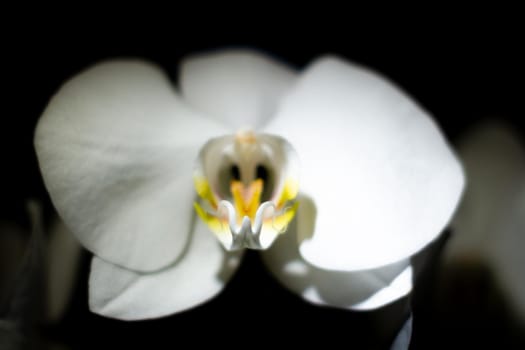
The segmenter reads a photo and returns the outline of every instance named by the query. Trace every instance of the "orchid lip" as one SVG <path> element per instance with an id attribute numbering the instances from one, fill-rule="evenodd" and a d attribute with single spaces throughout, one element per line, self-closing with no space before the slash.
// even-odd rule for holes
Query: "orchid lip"
<path id="1" fill-rule="evenodd" d="M 234 206 L 229 202 L 223 199 L 219 204 L 219 212 L 222 210 L 226 210 L 228 219 L 229 229 L 232 238 L 232 242 L 230 246 L 225 246 L 226 249 L 230 251 L 246 248 L 257 250 L 263 250 L 268 247 L 268 243 L 261 241 L 261 236 L 265 222 L 265 212 L 270 211 L 275 215 L 275 204 L 269 201 L 261 204 L 257 210 L 253 223 L 251 219 L 247 216 L 243 217 L 240 225 L 237 224 L 236 219 L 237 215 Z"/>
<path id="2" fill-rule="evenodd" d="M 205 221 L 227 251 L 235 251 L 245 248 L 257 250 L 263 250 L 268 249 L 278 235 L 286 232 L 288 224 L 294 216 L 298 206 L 298 201 L 279 210 L 273 202 L 269 201 L 262 203 L 258 208 L 253 220 L 246 215 L 239 220 L 237 213 L 233 204 L 226 200 L 221 200 L 218 204 L 216 212 L 206 211 L 195 202 L 195 207 L 200 217 Z"/>
<path id="3" fill-rule="evenodd" d="M 202 149 L 194 173 L 194 184 L 199 199 L 193 204 L 197 214 L 207 225 L 227 251 L 237 250 L 245 248 L 260 250 L 269 248 L 278 235 L 284 233 L 295 214 L 298 204 L 296 198 L 298 193 L 297 158 L 294 150 L 285 140 L 277 136 L 244 132 L 210 140 Z"/>

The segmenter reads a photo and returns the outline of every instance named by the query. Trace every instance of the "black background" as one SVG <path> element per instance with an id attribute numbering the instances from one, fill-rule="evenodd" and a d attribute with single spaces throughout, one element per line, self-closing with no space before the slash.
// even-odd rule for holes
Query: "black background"
<path id="1" fill-rule="evenodd" d="M 175 80 L 178 60 L 189 53 L 227 47 L 244 47 L 262 50 L 299 68 L 321 54 L 334 53 L 377 70 L 398 84 L 433 115 L 449 139 L 455 143 L 464 131 L 482 119 L 490 117 L 506 121 L 523 133 L 522 102 L 523 62 L 521 26 L 511 18 L 502 17 L 495 23 L 490 16 L 474 25 L 459 19 L 454 26 L 445 18 L 428 24 L 425 18 L 418 21 L 402 21 L 409 28 L 400 31 L 395 20 L 372 34 L 378 22 L 372 20 L 356 28 L 347 25 L 351 20 L 336 20 L 333 28 L 328 29 L 314 20 L 308 30 L 291 25 L 277 31 L 270 16 L 262 24 L 234 23 L 227 28 L 221 23 L 204 26 L 205 21 L 197 15 L 179 25 L 173 24 L 185 15 L 178 13 L 159 30 L 146 30 L 151 19 L 134 22 L 135 26 L 115 25 L 106 30 L 95 17 L 85 24 L 74 26 L 75 18 L 50 28 L 51 20 L 28 28 L 27 33 L 9 34 L 4 42 L 4 103 L 1 152 L 2 216 L 19 218 L 24 200 L 29 197 L 43 198 L 50 213 L 50 206 L 40 178 L 32 145 L 32 135 L 35 124 L 50 97 L 64 80 L 91 64 L 106 58 L 125 56 L 137 56 L 152 60 L 163 66 Z M 209 340 L 234 348 L 253 345 L 308 344 L 319 339 L 328 348 L 377 348 L 391 340 L 379 337 L 377 321 L 385 315 L 367 315 L 311 306 L 283 289 L 267 274 L 255 254 L 250 253 L 238 274 L 224 292 L 213 301 L 192 311 L 155 321 L 127 323 L 109 320 L 87 312 L 87 287 L 88 256 L 79 276 L 79 283 L 72 306 L 61 325 L 41 328 L 41 335 L 81 348 L 101 348 L 109 344 L 127 346 L 149 344 L 148 348 L 187 348 L 180 342 L 190 339 L 194 346 L 203 345 Z M 510 344 L 503 305 L 499 313 L 469 315 L 471 309 L 462 310 L 468 315 L 447 315 L 468 324 L 462 324 L 433 314 L 422 296 L 421 306 L 415 305 L 415 348 L 460 348 L 465 344 Z M 424 290 L 433 289 L 433 279 L 421 282 Z M 453 340 L 459 333 L 463 340 Z"/>

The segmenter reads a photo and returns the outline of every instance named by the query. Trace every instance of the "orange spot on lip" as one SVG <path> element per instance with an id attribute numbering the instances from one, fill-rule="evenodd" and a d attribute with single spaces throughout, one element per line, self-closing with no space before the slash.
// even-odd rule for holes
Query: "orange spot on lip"
<path id="1" fill-rule="evenodd" d="M 238 216 L 237 219 L 239 222 L 244 216 L 248 216 L 251 219 L 253 219 L 260 204 L 260 198 L 262 193 L 263 187 L 263 181 L 260 179 L 258 179 L 253 181 L 250 185 L 246 186 L 241 182 L 236 180 L 232 181 L 230 187 L 231 191 L 234 201 L 234 205 Z"/>

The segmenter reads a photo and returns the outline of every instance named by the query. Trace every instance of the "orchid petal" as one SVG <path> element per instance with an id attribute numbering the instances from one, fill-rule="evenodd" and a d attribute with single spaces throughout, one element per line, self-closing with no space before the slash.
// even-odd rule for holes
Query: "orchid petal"
<path id="1" fill-rule="evenodd" d="M 432 119 L 418 106 L 396 87 L 377 74 L 335 58 L 327 57 L 314 62 L 304 73 L 284 101 L 277 115 L 263 131 L 284 137 L 296 150 L 301 162 L 301 192 L 312 197 L 316 208 L 307 215 L 298 215 L 300 248 L 303 257 L 316 266 L 331 270 L 355 271 L 380 267 L 402 260 L 417 252 L 437 237 L 448 223 L 461 195 L 464 183 L 461 166 Z"/>
<path id="2" fill-rule="evenodd" d="M 207 301 L 220 292 L 238 266 L 241 257 L 240 253 L 226 253 L 205 225 L 199 220 L 195 220 L 196 228 L 186 249 L 180 257 L 180 260 L 161 271 L 150 273 L 140 273 L 122 268 L 95 257 L 92 262 L 89 287 L 90 309 L 94 312 L 108 317 L 126 320 L 134 320 L 160 317 L 189 309 Z"/>
<path id="3" fill-rule="evenodd" d="M 35 137 L 35 144 L 39 162 L 45 183 L 55 206 L 68 227 L 86 248 L 107 261 L 132 269 L 143 271 L 159 269 L 174 261 L 181 253 L 188 240 L 194 193 L 192 186 L 192 169 L 200 147 L 206 140 L 224 131 L 220 126 L 197 115 L 185 106 L 174 92 L 166 76 L 156 66 L 143 62 L 130 60 L 101 63 L 83 72 L 66 83 L 51 101 L 38 124 Z"/>
<path id="4" fill-rule="evenodd" d="M 256 129 L 265 124 L 277 109 L 284 94 L 288 92 L 295 80 L 296 73 L 287 66 L 274 60 L 270 57 L 246 50 L 229 50 L 190 56 L 181 64 L 180 79 L 180 84 L 183 97 L 194 107 L 200 111 L 206 112 L 209 116 L 235 128 L 247 127 Z"/>
<path id="5" fill-rule="evenodd" d="M 458 148 L 464 162 L 469 181 L 464 200 L 458 211 L 453 224 L 455 234 L 447 245 L 444 255 L 445 262 L 452 264 L 466 262 L 476 262 L 488 266 L 496 280 L 513 305 L 512 309 L 525 320 L 525 256 L 522 251 L 525 246 L 525 147 L 511 130 L 502 124 L 490 122 L 475 129 L 465 136 Z"/>
<path id="6" fill-rule="evenodd" d="M 390 265 L 370 270 L 356 271 L 349 272 L 329 270 L 317 267 L 311 264 L 302 257 L 299 251 L 299 246 L 295 235 L 297 228 L 294 221 L 287 233 L 279 237 L 272 247 L 262 253 L 263 259 L 267 267 L 283 285 L 309 302 L 316 304 L 325 305 L 354 310 L 373 310 L 395 301 L 407 295 L 412 289 L 412 269 L 408 258 Z M 303 208 L 304 200 L 300 198 L 299 216 Z"/>

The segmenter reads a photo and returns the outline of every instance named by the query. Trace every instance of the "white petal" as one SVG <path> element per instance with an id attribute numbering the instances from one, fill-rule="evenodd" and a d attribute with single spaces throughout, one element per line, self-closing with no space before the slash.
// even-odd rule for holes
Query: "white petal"
<path id="1" fill-rule="evenodd" d="M 304 73 L 276 116 L 264 131 L 284 136 L 296 150 L 302 163 L 300 189 L 314 199 L 315 209 L 309 214 L 298 219 L 316 225 L 300 224 L 301 254 L 311 263 L 325 269 L 350 270 L 370 269 L 399 261 L 417 252 L 438 236 L 449 221 L 461 195 L 464 180 L 461 167 L 436 125 L 426 113 L 397 88 L 376 74 L 334 58 L 323 58 L 315 63 Z"/>
<path id="2" fill-rule="evenodd" d="M 301 296 L 306 300 L 315 304 L 325 305 L 354 310 L 369 310 L 376 309 L 395 301 L 407 295 L 412 289 L 412 269 L 410 263 L 407 259 L 387 266 L 370 270 L 348 272 L 329 270 L 316 267 L 304 260 L 299 252 L 295 223 L 292 223 L 287 232 L 278 238 L 271 248 L 262 252 L 264 261 L 270 270 L 284 286 Z M 298 215 L 300 215 L 304 201 L 302 200 Z"/>
<path id="3" fill-rule="evenodd" d="M 446 248 L 444 256 L 447 263 L 459 263 L 463 261 L 478 262 L 488 266 L 513 305 L 513 310 L 521 314 L 525 323 L 525 255 L 522 250 L 525 245 L 525 147 L 511 130 L 500 124 L 492 122 L 478 127 L 464 137 L 464 141 L 459 148 L 469 179 L 465 199 L 459 209 L 453 224 L 454 234 Z"/>
<path id="4" fill-rule="evenodd" d="M 151 270 L 160 268 L 175 260 L 186 244 L 190 222 L 194 192 L 192 185 L 192 169 L 200 147 L 211 137 L 223 132 L 214 122 L 203 119 L 189 110 L 176 96 L 165 75 L 155 66 L 141 61 L 116 61 L 99 64 L 78 75 L 64 85 L 51 101 L 40 120 L 36 131 L 35 142 L 39 162 L 46 186 L 57 209 L 68 227 L 80 240 L 85 247 L 104 259 L 132 269 Z"/>
<path id="5" fill-rule="evenodd" d="M 46 253 L 47 257 L 46 261 L 47 267 L 46 272 L 47 278 L 46 282 L 47 314 L 47 319 L 51 322 L 59 321 L 63 315 L 70 301 L 77 277 L 76 274 L 78 271 L 82 250 L 78 242 L 65 226 L 61 220 L 56 219 L 50 229 Z"/>
<path id="6" fill-rule="evenodd" d="M 236 129 L 241 128 L 249 128 L 256 129 L 266 122 L 273 116 L 279 105 L 283 96 L 295 81 L 295 72 L 290 68 L 273 60 L 271 57 L 247 50 L 229 50 L 190 56 L 182 64 L 180 74 L 180 81 L 183 97 L 197 109 L 203 111 Z"/>
<path id="7" fill-rule="evenodd" d="M 207 301 L 220 292 L 238 266 L 241 257 L 239 253 L 226 253 L 221 247 L 213 235 L 200 220 L 196 220 L 196 229 L 186 249 L 178 262 L 159 272 L 149 273 L 138 273 L 118 267 L 99 258 L 95 257 L 92 262 L 89 287 L 89 303 L 92 311 L 108 317 L 126 320 L 134 320 L 160 317 L 189 309 Z"/>

